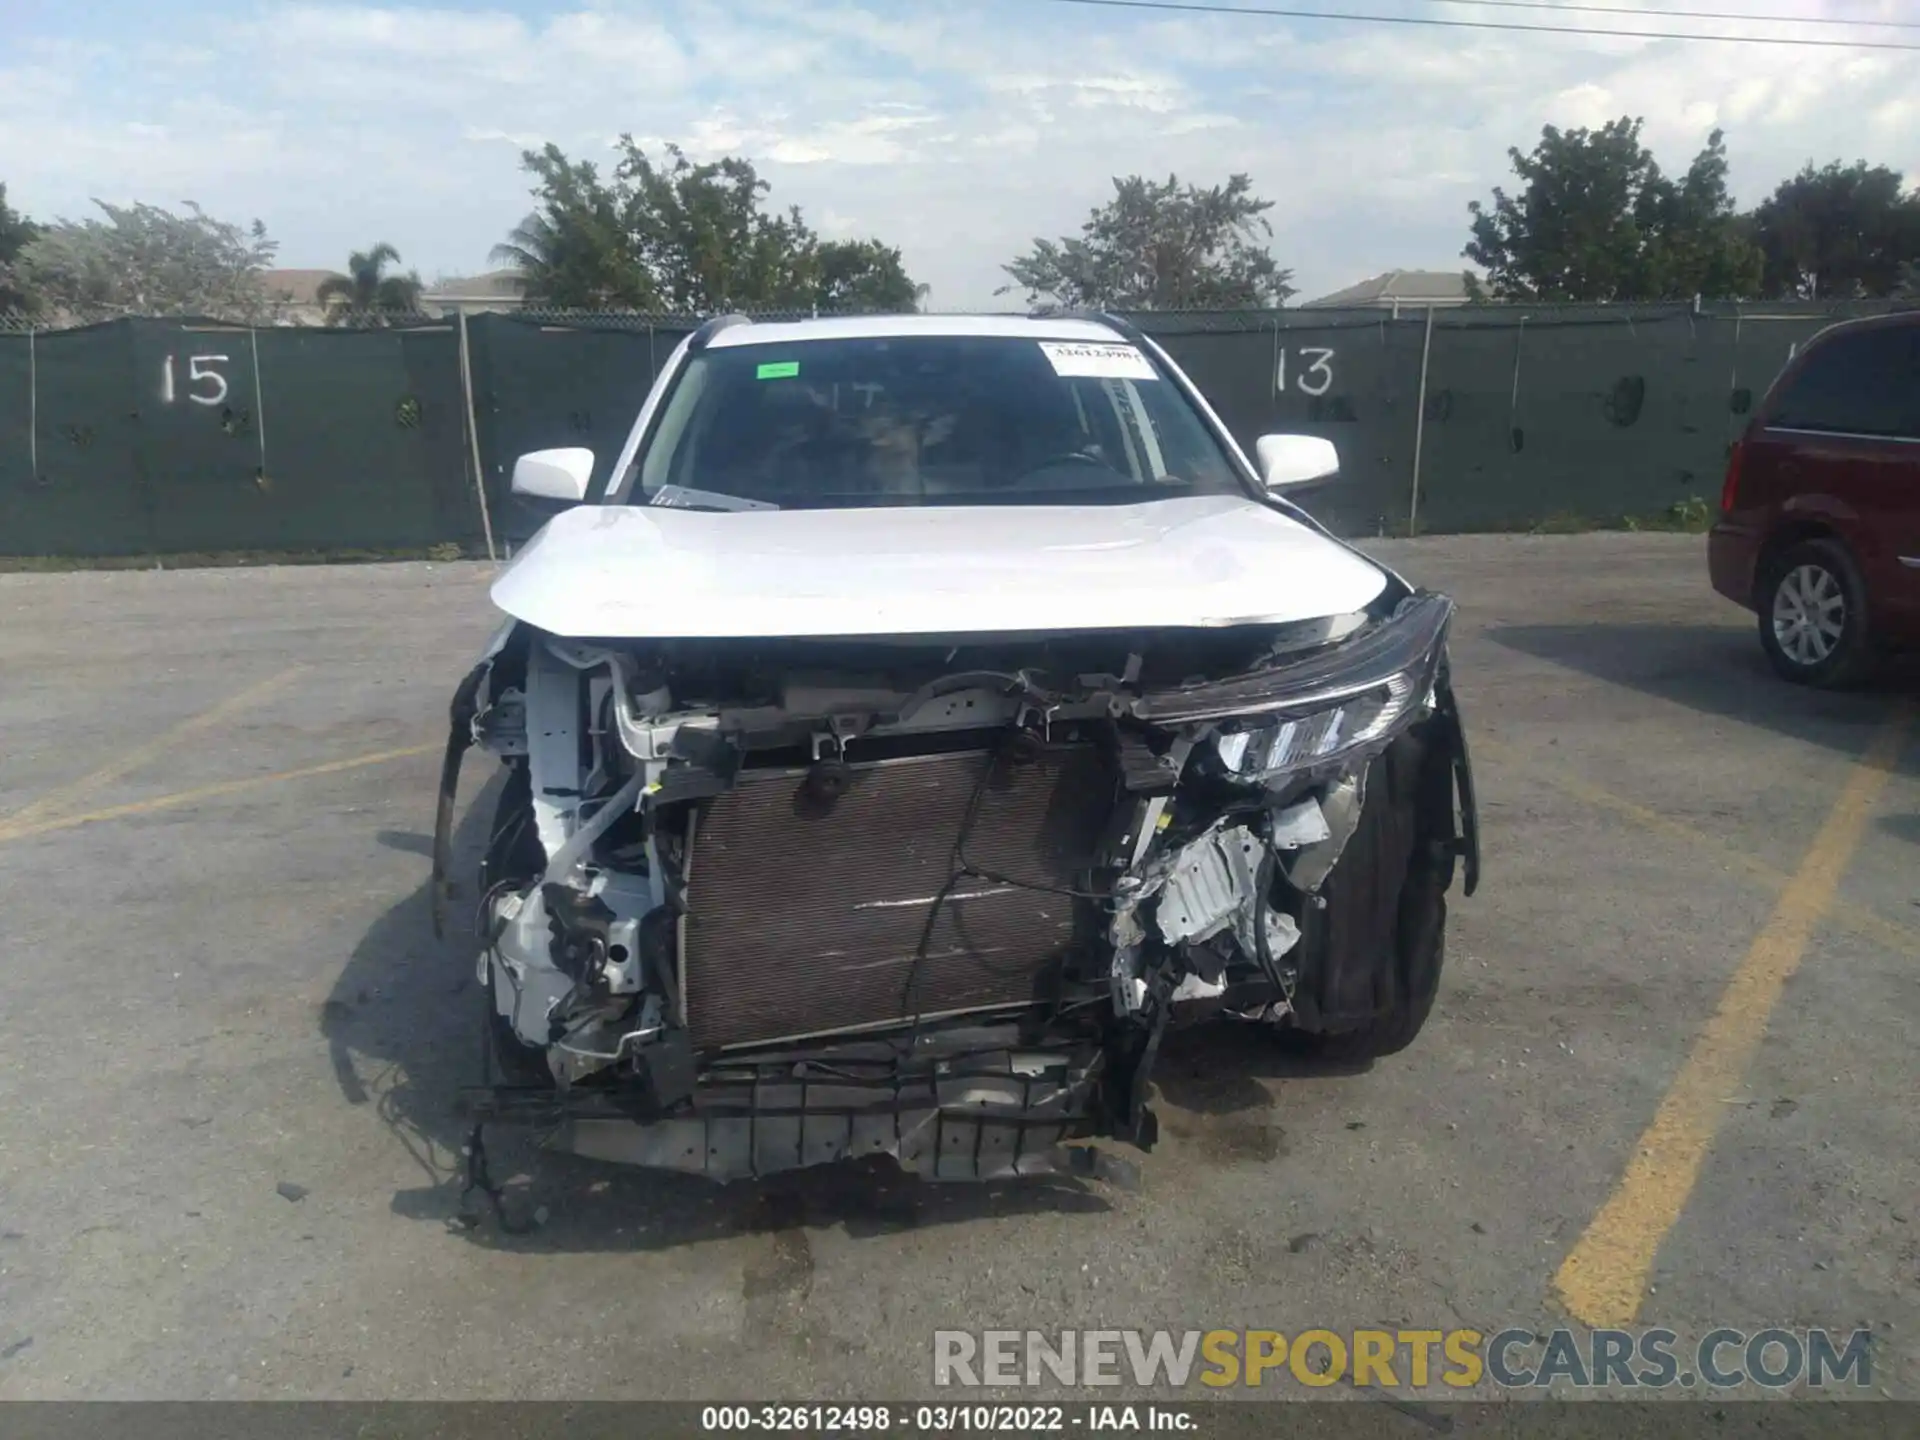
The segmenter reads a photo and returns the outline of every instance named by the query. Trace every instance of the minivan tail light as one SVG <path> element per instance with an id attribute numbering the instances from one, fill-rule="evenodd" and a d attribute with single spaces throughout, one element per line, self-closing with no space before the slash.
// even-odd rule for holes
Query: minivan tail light
<path id="1" fill-rule="evenodd" d="M 1738 493 L 1745 443 L 1743 439 L 1734 442 L 1730 447 L 1720 500 L 1720 509 L 1723 514 L 1732 513 L 1738 501 Z"/>

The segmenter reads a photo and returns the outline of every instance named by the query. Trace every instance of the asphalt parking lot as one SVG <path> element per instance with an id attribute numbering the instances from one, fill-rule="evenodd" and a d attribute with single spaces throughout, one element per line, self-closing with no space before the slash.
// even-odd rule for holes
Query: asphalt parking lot
<path id="1" fill-rule="evenodd" d="M 1182 1038 L 1158 1070 L 1163 1136 L 1132 1192 L 1089 1181 L 948 1189 L 842 1170 L 726 1189 L 498 1144 L 497 1171 L 544 1220 L 528 1234 L 455 1224 L 463 1127 L 453 1095 L 478 1058 L 470 945 L 431 937 L 426 889 L 434 791 L 449 691 L 493 626 L 485 566 L 464 564 L 0 576 L 0 934 L 0 1397 L 909 1397 L 929 1393 L 935 1328 L 1531 1327 L 1629 1321 L 1697 1334 L 1718 1326 L 1872 1327 L 1875 1391 L 1920 1399 L 1920 984 L 1920 736 L 1906 731 L 1907 682 L 1840 697 L 1794 691 L 1766 672 L 1747 618 L 1709 593 L 1697 537 L 1438 538 L 1376 547 L 1401 572 L 1459 598 L 1454 667 L 1476 746 L 1487 871 L 1478 897 L 1453 900 L 1449 966 L 1435 1018 L 1413 1050 L 1359 1074 L 1314 1073 L 1252 1033 Z M 472 853 L 483 771 L 469 763 L 461 844 Z"/>

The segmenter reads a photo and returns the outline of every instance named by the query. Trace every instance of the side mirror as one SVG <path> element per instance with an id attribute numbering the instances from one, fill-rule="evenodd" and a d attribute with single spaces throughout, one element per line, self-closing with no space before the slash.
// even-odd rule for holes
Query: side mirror
<path id="1" fill-rule="evenodd" d="M 586 448 L 556 448 L 522 454 L 515 462 L 511 482 L 511 491 L 517 495 L 576 504 L 586 498 L 594 464 L 594 452 Z"/>
<path id="2" fill-rule="evenodd" d="M 1268 434 L 1256 441 L 1256 457 L 1264 484 L 1270 490 L 1301 486 L 1334 478 L 1339 472 L 1338 451 L 1331 441 L 1321 437 L 1293 434 Z"/>

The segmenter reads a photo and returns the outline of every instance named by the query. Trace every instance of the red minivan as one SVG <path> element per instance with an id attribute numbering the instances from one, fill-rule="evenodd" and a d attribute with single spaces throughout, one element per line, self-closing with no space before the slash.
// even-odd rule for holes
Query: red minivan
<path id="1" fill-rule="evenodd" d="M 1717 591 L 1758 613 L 1761 645 L 1779 674 L 1798 683 L 1835 687 L 1864 679 L 1881 653 L 1920 637 L 1920 310 L 1836 324 L 1818 333 L 1783 371 L 1730 453 L 1718 520 L 1709 534 L 1710 580 Z"/>

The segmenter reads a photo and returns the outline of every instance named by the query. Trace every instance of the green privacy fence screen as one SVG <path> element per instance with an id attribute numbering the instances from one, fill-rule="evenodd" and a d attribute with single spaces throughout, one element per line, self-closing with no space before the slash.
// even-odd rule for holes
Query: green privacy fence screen
<path id="1" fill-rule="evenodd" d="M 214 322 L 132 319 L 81 329 L 0 336 L 0 554 L 93 556 L 217 551 L 418 547 L 477 533 L 454 330 L 444 323 L 362 330 L 233 327 Z"/>
<path id="2" fill-rule="evenodd" d="M 455 320 L 405 317 L 359 327 L 246 329 L 210 321 L 134 318 L 65 331 L 0 326 L 0 554 L 96 556 L 247 550 L 414 549 L 448 541 L 477 551 L 489 533 L 507 547 L 527 538 L 543 518 L 507 490 L 515 455 L 563 444 L 594 450 L 596 495 L 659 368 L 697 322 L 689 317 L 518 313 Z M 1340 451 L 1343 477 L 1311 502 L 1319 518 L 1347 535 L 1522 528 L 1564 516 L 1599 521 L 1658 514 L 1716 494 L 1727 445 L 1794 349 L 1836 318 L 1875 307 L 1724 306 L 1474 306 L 1448 310 L 1165 313 L 1132 317 L 1184 367 L 1243 446 L 1276 429 L 1328 436 Z"/>

